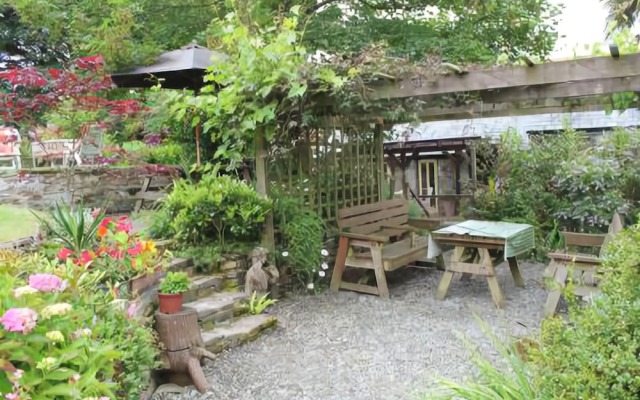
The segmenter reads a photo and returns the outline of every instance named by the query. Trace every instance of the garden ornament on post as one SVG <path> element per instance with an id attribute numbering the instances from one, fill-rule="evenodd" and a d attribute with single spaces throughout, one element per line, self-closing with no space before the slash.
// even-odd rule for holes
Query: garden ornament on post
<path id="1" fill-rule="evenodd" d="M 119 88 L 150 88 L 160 83 L 163 89 L 193 90 L 196 97 L 205 84 L 204 79 L 208 67 L 226 59 L 226 55 L 199 45 L 194 40 L 192 43 L 179 49 L 167 52 L 160 55 L 154 64 L 148 66 L 136 67 L 132 69 L 112 74 L 111 79 Z M 200 147 L 201 123 L 195 127 L 196 141 L 197 163 L 200 166 Z"/>

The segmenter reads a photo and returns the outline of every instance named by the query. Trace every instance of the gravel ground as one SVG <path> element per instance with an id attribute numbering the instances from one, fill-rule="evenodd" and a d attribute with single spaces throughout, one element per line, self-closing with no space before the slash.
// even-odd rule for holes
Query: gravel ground
<path id="1" fill-rule="evenodd" d="M 204 368 L 212 389 L 203 396 L 193 395 L 192 391 L 172 398 L 232 400 L 365 400 L 420 399 L 428 389 L 435 388 L 437 376 L 460 380 L 467 379 L 474 374 L 467 349 L 458 336 L 463 332 L 489 356 L 496 354 L 473 316 L 478 314 L 498 335 L 522 336 L 536 331 L 541 319 L 546 292 L 542 285 L 542 265 L 521 263 L 521 270 L 526 283 L 526 289 L 516 288 L 505 264 L 498 268 L 500 284 L 508 303 L 502 311 L 494 308 L 486 280 L 474 279 L 468 281 L 454 280 L 444 301 L 435 300 L 435 293 L 442 273 L 433 269 L 404 269 L 389 275 L 391 300 L 349 292 L 302 297 L 282 301 L 272 312 L 278 316 L 279 326 L 256 341 L 225 353 Z"/>

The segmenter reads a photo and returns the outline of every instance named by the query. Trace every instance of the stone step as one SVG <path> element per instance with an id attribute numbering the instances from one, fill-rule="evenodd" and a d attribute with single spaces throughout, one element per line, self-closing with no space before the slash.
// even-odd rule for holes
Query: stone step
<path id="1" fill-rule="evenodd" d="M 198 318 L 201 325 L 208 323 L 218 323 L 230 319 L 234 316 L 234 310 L 240 307 L 242 300 L 247 299 L 247 294 L 240 292 L 223 292 L 210 295 L 182 305 L 194 309 L 198 312 Z"/>
<path id="2" fill-rule="evenodd" d="M 206 348 L 213 353 L 219 353 L 223 351 L 257 339 L 262 331 L 276 325 L 277 321 L 275 316 L 266 314 L 252 315 L 240 317 L 232 321 L 228 325 L 217 326 L 210 330 L 202 330 L 202 337 Z"/>
<path id="3" fill-rule="evenodd" d="M 211 296 L 217 292 L 222 290 L 225 278 L 221 275 L 196 275 L 190 278 L 191 282 L 191 289 L 183 294 L 184 303 L 190 303 L 202 298 Z"/>

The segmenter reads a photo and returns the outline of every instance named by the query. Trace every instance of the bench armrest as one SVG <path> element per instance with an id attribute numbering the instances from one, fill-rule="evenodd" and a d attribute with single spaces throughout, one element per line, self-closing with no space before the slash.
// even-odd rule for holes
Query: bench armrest
<path id="1" fill-rule="evenodd" d="M 348 232 L 341 232 L 340 235 L 341 237 L 345 237 L 350 239 L 361 240 L 371 241 L 376 242 L 383 243 L 390 242 L 389 237 L 386 236 L 376 235 L 375 234 L 371 235 L 361 234 Z"/>

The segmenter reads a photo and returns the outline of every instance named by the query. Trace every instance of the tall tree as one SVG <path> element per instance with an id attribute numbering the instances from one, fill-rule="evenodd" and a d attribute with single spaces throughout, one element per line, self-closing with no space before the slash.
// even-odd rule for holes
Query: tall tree
<path id="1" fill-rule="evenodd" d="M 609 10 L 609 20 L 612 24 L 612 31 L 619 31 L 620 29 L 632 27 L 637 20 L 640 13 L 640 0 L 602 0 L 603 2 Z"/>
<path id="2" fill-rule="evenodd" d="M 0 3 L 0 52 L 7 55 L 1 60 L 7 68 L 16 65 L 43 65 L 60 63 L 68 60 L 69 54 L 68 47 L 65 42 L 51 40 L 50 36 L 46 30 L 42 28 L 29 26 L 21 21 L 19 16 L 15 9 L 9 5 Z"/>
<path id="3" fill-rule="evenodd" d="M 299 6 L 302 20 L 307 21 L 303 38 L 308 48 L 356 55 L 363 48 L 381 44 L 387 46 L 393 54 L 419 59 L 429 55 L 437 55 L 442 59 L 458 62 L 494 62 L 500 54 L 514 58 L 522 53 L 544 57 L 555 45 L 554 18 L 558 11 L 548 0 L 166 0 L 162 1 L 150 0 L 12 0 L 23 22 L 46 29 L 55 40 L 63 40 L 70 43 L 73 56 L 102 53 L 111 68 L 148 62 L 161 51 L 179 47 L 195 39 L 204 43 L 216 33 L 208 29 L 212 20 L 233 11 L 254 28 L 268 25 L 274 17 L 283 17 L 292 6 Z"/>

